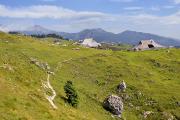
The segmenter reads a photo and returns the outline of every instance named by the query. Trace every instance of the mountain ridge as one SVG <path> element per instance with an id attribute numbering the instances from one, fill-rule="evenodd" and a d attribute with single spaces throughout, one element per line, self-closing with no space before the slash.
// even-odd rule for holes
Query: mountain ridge
<path id="1" fill-rule="evenodd" d="M 124 31 L 120 33 L 115 34 L 115 33 L 105 31 L 104 29 L 100 28 L 89 29 L 85 29 L 81 31 L 76 33 L 60 32 L 55 31 L 47 29 L 39 25 L 36 25 L 32 27 L 27 29 L 28 30 L 20 31 L 17 32 L 28 35 L 37 34 L 50 34 L 54 33 L 60 35 L 65 38 L 75 40 L 82 40 L 86 38 L 92 38 L 96 40 L 98 42 L 108 42 L 123 43 L 135 45 L 141 40 L 150 39 L 152 39 L 161 44 L 167 46 L 180 46 L 180 40 L 178 39 L 167 37 L 162 36 L 154 34 L 148 33 L 140 32 L 129 30 Z"/>

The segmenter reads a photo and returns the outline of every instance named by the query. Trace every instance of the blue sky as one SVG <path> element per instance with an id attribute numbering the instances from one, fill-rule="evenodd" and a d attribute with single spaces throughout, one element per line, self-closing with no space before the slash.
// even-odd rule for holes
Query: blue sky
<path id="1" fill-rule="evenodd" d="M 102 28 L 108 31 L 112 32 L 117 33 L 121 32 L 125 30 L 132 30 L 157 34 L 176 38 L 180 38 L 180 0 L 12 0 L 0 0 L 0 23 L 2 28 L 6 28 L 14 30 L 20 29 L 21 30 L 37 24 L 56 31 L 75 32 L 88 28 Z"/>

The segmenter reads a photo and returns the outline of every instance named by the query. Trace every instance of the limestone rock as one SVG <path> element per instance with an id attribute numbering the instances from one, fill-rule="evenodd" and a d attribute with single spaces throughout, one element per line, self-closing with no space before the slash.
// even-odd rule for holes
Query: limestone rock
<path id="1" fill-rule="evenodd" d="M 174 120 L 175 117 L 170 113 L 166 112 L 162 112 L 163 118 L 167 120 Z"/>
<path id="2" fill-rule="evenodd" d="M 48 64 L 49 63 L 44 62 L 46 63 L 42 62 L 41 62 L 34 58 L 30 58 L 30 62 L 33 64 L 34 64 L 44 70 L 50 71 L 51 68 L 50 67 Z"/>
<path id="3" fill-rule="evenodd" d="M 109 96 L 104 100 L 103 104 L 105 109 L 106 109 L 112 113 L 119 116 L 120 118 L 123 111 L 123 103 L 121 98 L 115 95 L 111 95 Z"/>
<path id="4" fill-rule="evenodd" d="M 80 50 L 80 48 L 72 48 L 72 50 Z"/>
<path id="5" fill-rule="evenodd" d="M 177 101 L 176 103 L 179 108 L 180 106 L 180 101 Z"/>
<path id="6" fill-rule="evenodd" d="M 150 114 L 154 113 L 151 111 L 145 111 L 143 114 L 144 118 L 147 118 Z"/>
<path id="7" fill-rule="evenodd" d="M 13 73 L 14 70 L 12 66 L 8 64 L 2 64 L 4 65 L 0 66 L 0 68 L 3 68 L 9 71 L 12 71 Z"/>

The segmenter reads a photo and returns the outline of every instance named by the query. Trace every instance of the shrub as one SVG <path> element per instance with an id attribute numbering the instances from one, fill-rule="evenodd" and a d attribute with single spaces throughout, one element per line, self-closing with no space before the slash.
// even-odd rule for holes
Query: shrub
<path id="1" fill-rule="evenodd" d="M 72 81 L 67 81 L 64 87 L 64 90 L 66 94 L 67 100 L 67 102 L 73 106 L 73 107 L 77 107 L 78 103 L 78 96 L 76 91 L 73 85 Z"/>

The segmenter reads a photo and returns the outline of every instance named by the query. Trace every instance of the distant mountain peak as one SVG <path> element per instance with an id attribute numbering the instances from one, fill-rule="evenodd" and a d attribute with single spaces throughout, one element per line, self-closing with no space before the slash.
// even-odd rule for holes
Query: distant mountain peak
<path id="1" fill-rule="evenodd" d="M 88 31 L 93 32 L 106 32 L 104 29 L 100 28 L 94 28 L 92 29 L 86 29 L 80 32 Z"/>
<path id="2" fill-rule="evenodd" d="M 32 26 L 28 28 L 23 31 L 20 31 L 21 33 L 29 35 L 36 34 L 45 34 L 56 33 L 58 33 L 52 30 L 50 30 L 41 26 L 42 25 L 35 25 L 33 26 Z"/>
<path id="3" fill-rule="evenodd" d="M 103 32 L 101 31 L 106 32 L 104 29 L 100 28 L 95 28 L 91 30 L 99 31 Z"/>
<path id="4" fill-rule="evenodd" d="M 40 25 L 34 25 L 34 27 L 41 27 L 42 29 L 42 26 Z"/>
<path id="5" fill-rule="evenodd" d="M 143 32 L 139 32 L 131 30 L 126 30 L 118 34 L 129 33 L 141 33 Z"/>
<path id="6" fill-rule="evenodd" d="M 48 29 L 43 27 L 39 25 L 36 25 L 32 26 L 28 28 L 27 29 L 27 30 L 32 31 L 48 31 L 46 30 L 50 31 Z"/>

